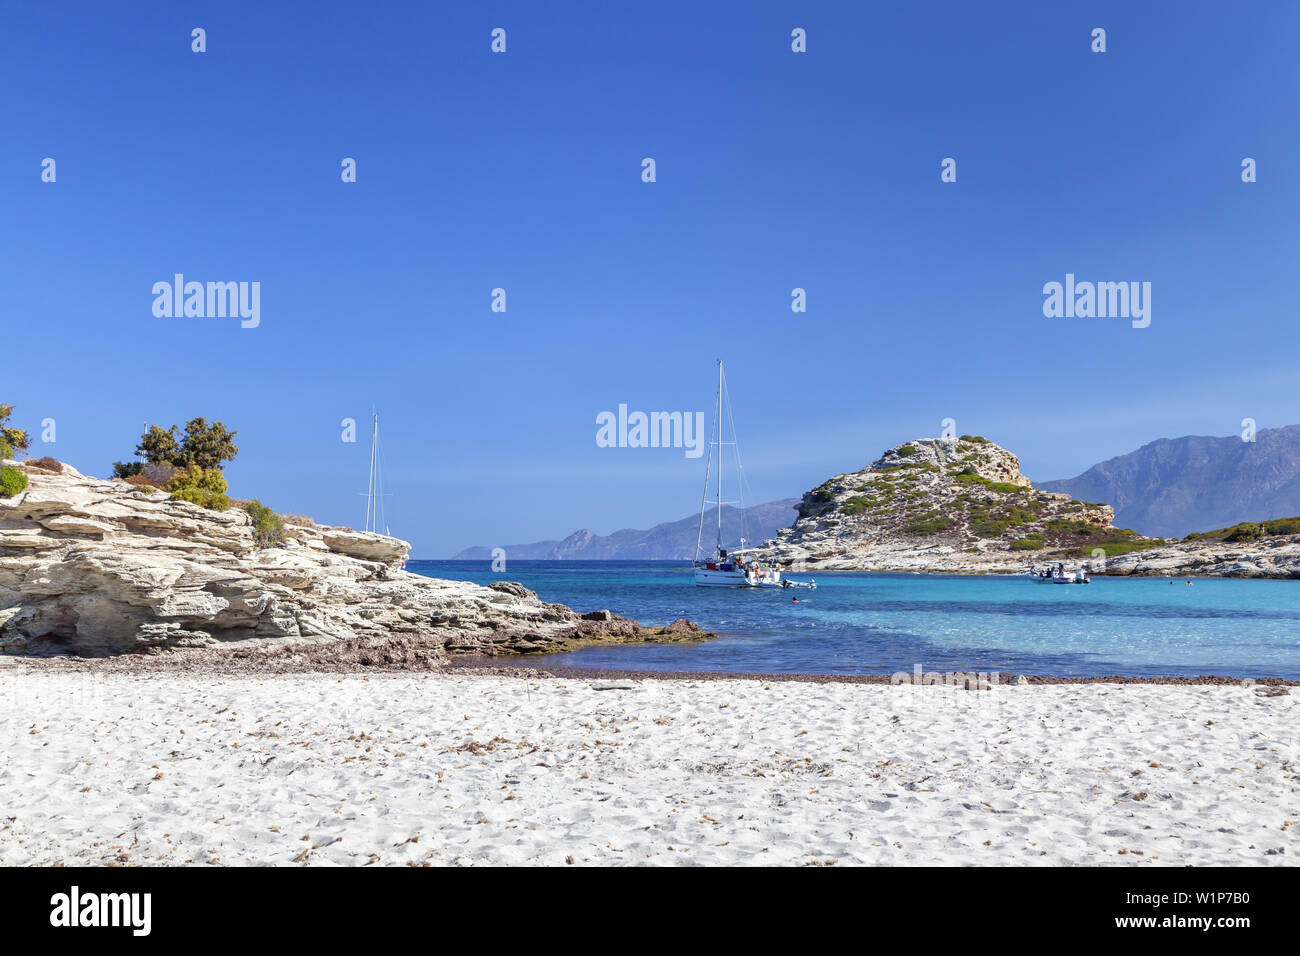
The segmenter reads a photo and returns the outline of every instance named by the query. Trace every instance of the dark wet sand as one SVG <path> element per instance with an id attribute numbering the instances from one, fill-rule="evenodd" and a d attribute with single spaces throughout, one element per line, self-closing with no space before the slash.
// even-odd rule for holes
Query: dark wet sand
<path id="1" fill-rule="evenodd" d="M 0 657 L 0 666 L 63 672 L 157 676 L 272 677 L 277 675 L 319 673 L 341 675 L 458 674 L 542 679 L 715 681 L 720 680 L 783 681 L 822 684 L 911 684 L 912 673 L 897 681 L 892 674 L 846 674 L 670 671 L 577 668 L 554 662 L 554 657 L 453 655 L 448 657 L 416 638 L 365 638 L 326 644 L 283 647 L 177 649 L 151 654 L 126 654 L 102 658 L 62 657 Z M 999 673 L 997 682 L 1003 686 L 1022 676 L 1031 684 L 1239 685 L 1248 680 L 1259 685 L 1278 688 L 1300 685 L 1300 681 L 1247 675 L 1213 675 L 1165 677 L 1113 675 L 1088 677 Z M 986 685 L 993 674 L 966 670 L 934 670 L 922 675 L 924 683 L 963 683 L 954 675 L 969 675 Z"/>
<path id="2" fill-rule="evenodd" d="M 479 673 L 493 676 L 586 679 L 598 680 L 645 679 L 688 681 L 735 680 L 784 681 L 814 683 L 887 684 L 895 681 L 889 674 L 748 673 L 732 672 L 662 671 L 575 668 L 521 659 L 503 660 L 497 657 L 453 657 L 444 668 L 447 673 Z M 1258 685 L 1275 686 L 1300 686 L 1300 682 L 1273 677 L 1251 678 L 1223 675 L 1209 675 L 1189 677 L 1138 677 L 1119 675 L 1089 677 L 1071 676 L 1023 675 L 1030 684 L 1089 684 L 1100 683 L 1168 685 L 1238 685 L 1247 679 Z M 1020 675 L 1000 674 L 999 683 L 1006 684 Z M 925 674 L 942 674 L 969 673 L 963 671 L 934 671 Z"/>

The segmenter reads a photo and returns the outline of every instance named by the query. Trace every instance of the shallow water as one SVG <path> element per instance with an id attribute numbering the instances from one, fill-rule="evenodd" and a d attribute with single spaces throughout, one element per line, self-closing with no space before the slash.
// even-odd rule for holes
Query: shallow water
<path id="1" fill-rule="evenodd" d="M 510 562 L 507 573 L 494 575 L 487 562 L 411 561 L 408 571 L 486 584 L 496 580 L 519 581 L 543 598 L 583 611 L 604 608 L 651 625 L 685 617 L 721 635 L 715 642 L 594 648 L 546 657 L 548 665 L 651 670 L 850 674 L 910 672 L 918 665 L 927 670 L 972 670 L 1064 676 L 1189 676 L 1213 674 L 1300 679 L 1300 581 L 1197 579 L 1097 578 L 1088 586 L 1041 585 L 1023 577 L 849 573 L 816 572 L 816 591 L 698 588 L 684 562 Z"/>

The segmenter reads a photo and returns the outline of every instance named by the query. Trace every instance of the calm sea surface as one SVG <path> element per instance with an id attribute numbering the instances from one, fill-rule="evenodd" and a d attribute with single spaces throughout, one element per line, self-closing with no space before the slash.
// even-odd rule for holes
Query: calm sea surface
<path id="1" fill-rule="evenodd" d="M 1089 586 L 1040 585 L 1026 578 L 820 572 L 814 592 L 696 587 L 686 562 L 510 561 L 507 574 L 493 574 L 488 562 L 411 561 L 407 570 L 426 575 L 488 584 L 496 580 L 518 581 L 548 600 L 584 611 L 605 608 L 647 624 L 663 624 L 683 616 L 722 636 L 701 644 L 594 648 L 546 657 L 547 664 L 577 668 L 849 674 L 911 672 L 917 663 L 927 670 L 973 670 L 1065 676 L 1130 675 L 1187 676 L 1211 674 L 1300 679 L 1300 581 L 1197 579 L 1189 587 L 1183 579 L 1095 578 Z"/>

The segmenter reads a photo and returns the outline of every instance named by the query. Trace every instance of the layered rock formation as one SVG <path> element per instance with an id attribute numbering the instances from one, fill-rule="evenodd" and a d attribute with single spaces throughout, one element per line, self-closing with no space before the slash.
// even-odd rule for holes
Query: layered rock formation
<path id="1" fill-rule="evenodd" d="M 1120 575 L 1166 576 L 1176 577 L 1211 576 L 1261 578 L 1300 578 L 1300 535 L 1288 535 L 1251 543 L 1247 545 L 1210 541 L 1187 541 L 1119 556 L 1106 562 L 1105 573 Z"/>
<path id="2" fill-rule="evenodd" d="M 0 498 L 0 649 L 11 653 L 101 655 L 154 648 L 216 646 L 228 642 L 305 643 L 398 636 L 413 638 L 434 657 L 456 652 L 513 653 L 561 650 L 587 643 L 700 637 L 686 622 L 652 630 L 603 611 L 583 616 L 564 606 L 545 602 L 519 584 L 503 582 L 487 586 L 422 577 L 400 569 L 410 545 L 394 538 L 302 522 L 286 525 L 284 547 L 258 549 L 250 517 L 240 509 L 214 512 L 126 482 L 90 479 L 65 464 L 59 473 L 28 467 L 29 488 L 12 498 Z"/>

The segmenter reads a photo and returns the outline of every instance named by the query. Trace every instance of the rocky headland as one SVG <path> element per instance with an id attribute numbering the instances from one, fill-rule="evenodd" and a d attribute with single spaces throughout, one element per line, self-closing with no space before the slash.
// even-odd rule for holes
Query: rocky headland
<path id="1" fill-rule="evenodd" d="M 126 481 L 95 479 L 47 459 L 46 467 L 9 461 L 28 475 L 27 487 L 11 497 L 0 497 L 0 651 L 12 654 L 98 656 L 172 648 L 219 648 L 237 644 L 242 652 L 265 652 L 324 662 L 333 657 L 436 666 L 453 654 L 503 655 L 563 651 L 591 644 L 692 640 L 707 637 L 683 619 L 665 627 L 645 627 L 605 610 L 581 614 L 565 606 L 544 601 L 520 584 L 502 581 L 487 586 L 425 577 L 402 570 L 410 545 L 398 539 L 286 517 L 281 546 L 259 547 L 252 518 L 241 509 L 211 510 Z"/>
<path id="2" fill-rule="evenodd" d="M 803 496 L 794 525 L 777 533 L 775 555 L 782 565 L 799 571 L 852 570 L 986 574 L 1024 572 L 1028 566 L 1060 561 L 1087 565 L 1096 573 L 1127 575 L 1300 577 L 1300 527 L 1276 521 L 1190 536 L 1181 541 L 1149 536 L 1113 525 L 1114 511 L 1109 505 L 1076 500 L 1068 494 L 1037 489 L 1020 471 L 1018 456 L 979 435 L 947 439 L 916 439 L 889 449 L 864 470 L 832 477 Z"/>

